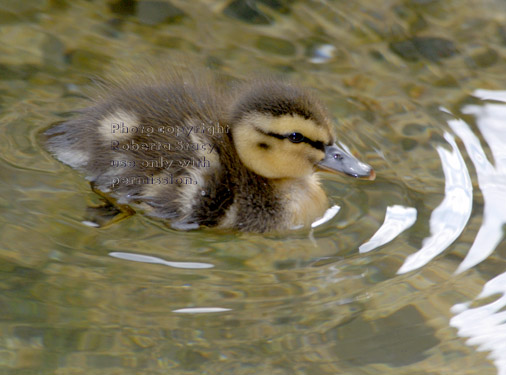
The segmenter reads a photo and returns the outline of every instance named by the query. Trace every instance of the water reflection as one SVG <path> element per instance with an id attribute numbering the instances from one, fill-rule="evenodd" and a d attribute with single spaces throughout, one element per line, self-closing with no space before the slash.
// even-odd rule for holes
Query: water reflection
<path id="1" fill-rule="evenodd" d="M 391 241 L 404 231 L 410 227 L 415 223 L 417 216 L 417 209 L 410 207 L 406 207 L 397 205 L 387 207 L 384 223 L 368 242 L 362 244 L 359 248 L 360 253 L 366 253 Z"/>
<path id="2" fill-rule="evenodd" d="M 215 266 L 209 263 L 191 262 L 181 262 L 167 261 L 157 257 L 131 253 L 121 252 L 110 252 L 109 255 L 116 258 L 132 261 L 144 263 L 148 263 L 159 264 L 168 266 L 176 268 L 191 269 L 200 269 L 211 268 Z"/>
<path id="3" fill-rule="evenodd" d="M 211 313 L 224 312 L 231 311 L 231 309 L 218 307 L 195 307 L 191 308 L 185 308 L 174 310 L 172 311 L 175 313 L 200 314 L 201 313 Z"/>
<path id="4" fill-rule="evenodd" d="M 311 224 L 311 228 L 314 228 L 319 226 L 329 221 L 330 220 L 340 211 L 341 207 L 337 205 L 335 205 L 327 209 L 322 218 L 318 219 Z"/>
<path id="5" fill-rule="evenodd" d="M 447 132 L 443 135 L 452 148 L 452 152 L 448 151 L 439 145 L 437 148 L 441 161 L 445 177 L 445 196 L 442 202 L 432 213 L 430 219 L 430 226 L 431 236 L 423 240 L 423 247 L 418 251 L 407 258 L 404 263 L 398 271 L 399 274 L 405 273 L 420 268 L 442 252 L 457 239 L 465 227 L 469 219 L 472 208 L 472 187 L 470 177 L 465 163 L 452 135 Z"/>
<path id="6" fill-rule="evenodd" d="M 490 351 L 489 358 L 493 360 L 498 370 L 498 375 L 506 375 L 506 311 L 503 310 L 506 306 L 506 272 L 487 282 L 477 299 L 484 299 L 496 295 L 502 295 L 493 302 L 474 308 L 470 308 L 470 302 L 453 305 L 452 312 L 456 315 L 450 320 L 450 325 L 458 329 L 458 336 L 470 338 L 466 344 L 478 346 L 478 351 Z"/>
<path id="7" fill-rule="evenodd" d="M 478 126 L 491 151 L 494 158 L 495 166 L 488 160 L 478 138 L 463 121 L 454 121 L 449 123 L 452 129 L 463 141 L 477 173 L 478 182 L 483 195 L 484 202 L 483 221 L 473 244 L 466 257 L 459 267 L 457 272 L 465 271 L 484 260 L 492 253 L 504 236 L 502 227 L 506 221 L 506 134 L 505 130 L 506 104 L 487 103 L 482 106 L 470 105 L 463 108 L 464 113 L 476 116 Z M 498 100 L 506 100 L 506 91 L 500 91 L 494 94 L 494 91 L 476 90 L 475 96 Z"/>
<path id="8" fill-rule="evenodd" d="M 473 244 L 464 260 L 460 265 L 457 272 L 462 272 L 471 268 L 484 260 L 493 252 L 504 236 L 503 226 L 506 222 L 506 211 L 504 205 L 506 201 L 506 134 L 505 130 L 506 104 L 496 103 L 486 103 L 482 106 L 474 105 L 468 105 L 463 108 L 463 113 L 474 115 L 479 129 L 490 149 L 494 159 L 494 165 L 488 160 L 477 136 L 473 133 L 468 125 L 462 121 L 450 121 L 451 128 L 462 140 L 477 172 L 478 182 L 483 195 L 484 202 L 483 221 Z M 451 312 L 456 315 L 450 320 L 450 325 L 457 328 L 459 336 L 469 338 L 466 344 L 478 346 L 478 351 L 490 351 L 489 357 L 497 367 L 499 375 L 506 375 L 506 295 L 506 273 L 502 273 L 486 283 L 481 293 L 477 296 L 476 301 L 453 305 Z M 474 95 L 482 99 L 489 99 L 506 102 L 506 91 L 475 90 Z M 470 307 L 471 303 L 475 304 L 494 295 L 500 296 L 492 302 L 476 307 Z"/>
<path id="9" fill-rule="evenodd" d="M 332 45 L 328 44 L 324 44 L 314 48 L 312 55 L 312 57 L 308 60 L 312 63 L 317 64 L 321 64 L 326 63 L 333 58 L 336 52 L 336 48 Z"/>

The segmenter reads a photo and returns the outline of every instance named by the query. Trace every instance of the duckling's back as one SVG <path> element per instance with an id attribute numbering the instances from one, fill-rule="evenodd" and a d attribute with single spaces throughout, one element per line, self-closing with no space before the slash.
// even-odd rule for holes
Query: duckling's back
<path id="1" fill-rule="evenodd" d="M 222 163 L 235 163 L 226 117 L 226 101 L 220 92 L 206 83 L 173 78 L 169 81 L 117 85 L 88 108 L 81 110 L 75 118 L 57 125 L 46 132 L 48 149 L 61 161 L 85 173 L 95 188 L 102 192 L 109 194 L 121 204 L 138 204 L 152 216 L 175 219 L 183 226 L 191 222 L 198 222 L 205 225 L 215 225 L 233 200 L 227 170 Z"/>

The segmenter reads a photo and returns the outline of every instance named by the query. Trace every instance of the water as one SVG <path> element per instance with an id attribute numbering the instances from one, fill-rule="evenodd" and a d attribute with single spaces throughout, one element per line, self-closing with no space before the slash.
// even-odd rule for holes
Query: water
<path id="1" fill-rule="evenodd" d="M 0 334 L 0 374 L 192 374 L 506 374 L 505 296 L 506 128 L 505 4 L 502 0 L 466 1 L 383 1 L 381 7 L 369 1 L 171 1 L 0 1 Z M 89 78 L 107 73 L 123 62 L 149 67 L 147 61 L 166 61 L 206 66 L 234 79 L 257 74 L 281 74 L 315 89 L 326 102 L 337 121 L 339 139 L 378 172 L 374 182 L 324 175 L 324 183 L 336 215 L 317 227 L 282 235 L 260 235 L 206 230 L 177 232 L 139 214 L 99 230 L 86 223 L 86 207 L 100 201 L 80 174 L 54 160 L 37 142 L 39 132 L 85 104 L 84 98 L 92 85 Z"/>

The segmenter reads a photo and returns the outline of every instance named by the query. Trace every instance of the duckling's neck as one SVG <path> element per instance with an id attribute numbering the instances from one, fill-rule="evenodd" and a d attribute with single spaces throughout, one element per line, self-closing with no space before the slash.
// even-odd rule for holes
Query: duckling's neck
<path id="1" fill-rule="evenodd" d="M 271 180 L 278 195 L 281 199 L 285 208 L 286 216 L 289 222 L 287 223 L 290 228 L 296 228 L 302 226 L 308 226 L 323 215 L 328 207 L 328 202 L 327 197 L 320 184 L 316 174 L 310 176 L 294 179 L 295 178 L 275 180 Z"/>

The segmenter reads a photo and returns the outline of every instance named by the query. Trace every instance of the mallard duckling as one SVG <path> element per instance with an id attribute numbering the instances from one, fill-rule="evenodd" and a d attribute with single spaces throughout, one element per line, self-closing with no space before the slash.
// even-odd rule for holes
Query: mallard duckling
<path id="1" fill-rule="evenodd" d="M 71 120 L 61 123 L 46 131 L 46 147 L 61 161 L 85 173 L 96 190 L 111 197 L 119 204 L 140 208 L 149 216 L 170 220 L 173 228 L 190 229 L 205 226 L 259 232 L 280 231 L 307 226 L 322 216 L 328 207 L 327 198 L 315 174 L 317 170 L 341 172 L 354 177 L 373 179 L 375 174 L 370 166 L 359 161 L 348 152 L 336 145 L 334 131 L 324 106 L 307 90 L 291 84 L 275 80 L 267 80 L 244 84 L 231 90 L 220 89 L 217 84 L 181 76 L 164 81 L 120 84 L 110 90 Z"/>

